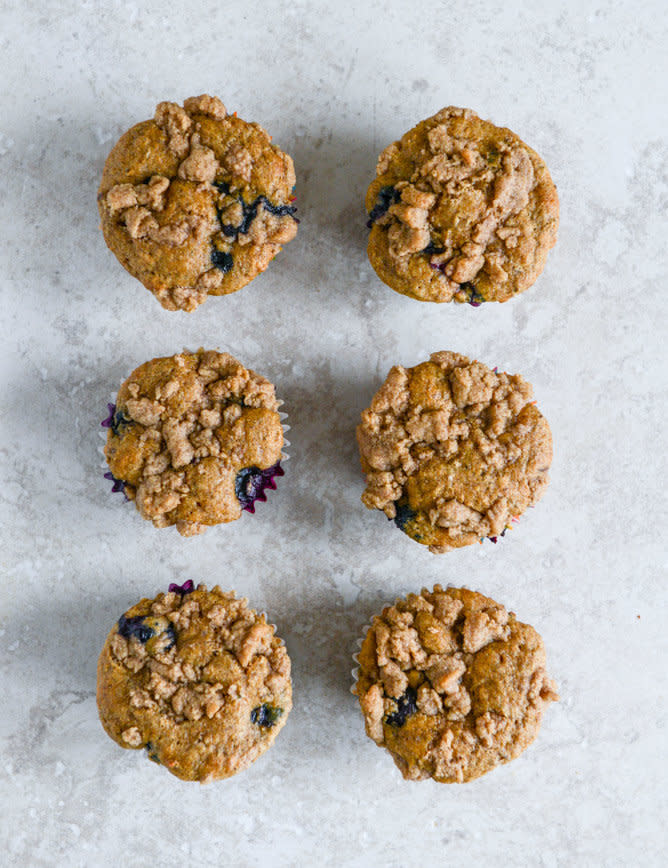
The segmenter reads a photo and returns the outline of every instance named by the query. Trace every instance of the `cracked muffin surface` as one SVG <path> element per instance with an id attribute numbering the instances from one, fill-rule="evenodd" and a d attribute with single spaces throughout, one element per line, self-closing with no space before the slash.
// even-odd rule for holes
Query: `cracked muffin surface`
<path id="1" fill-rule="evenodd" d="M 377 161 L 376 178 L 367 189 L 366 204 L 371 231 L 368 243 L 368 256 L 379 278 L 396 291 L 426 302 L 468 302 L 476 306 L 487 301 L 504 302 L 530 287 L 543 269 L 549 251 L 556 241 L 559 212 L 557 192 L 543 160 L 513 132 L 484 120 L 468 109 L 448 107 L 422 122 L 384 150 Z"/>
<path id="2" fill-rule="evenodd" d="M 137 124 L 122 136 L 107 158 L 98 194 L 98 203 L 105 241 L 124 267 L 153 293 L 165 309 L 192 311 L 210 295 L 225 295 L 239 290 L 265 269 L 284 244 L 295 238 L 297 227 L 292 192 L 296 179 L 291 157 L 272 144 L 270 136 L 258 125 L 229 114 L 218 97 L 203 95 L 186 99 L 182 106 L 168 101 L 158 105 L 153 119 Z"/>
<path id="3" fill-rule="evenodd" d="M 284 646 L 265 617 L 248 608 L 246 599 L 237 599 L 233 593 L 188 582 L 182 586 L 170 585 L 169 593 L 159 593 L 155 599 L 143 599 L 121 617 L 108 636 L 97 663 L 97 702 L 100 719 L 107 734 L 123 748 L 146 748 L 149 758 L 181 779 L 204 783 L 231 776 L 247 767 L 269 748 L 286 721 L 292 706 L 290 660 Z"/>
<path id="4" fill-rule="evenodd" d="M 558 698 L 554 682 L 546 676 L 544 645 L 535 629 L 520 622 L 502 606 L 474 591 L 436 586 L 431 592 L 426 589 L 395 602 L 373 619 L 358 656 L 359 668 L 353 692 L 358 696 L 368 737 L 389 751 L 405 779 L 416 780 L 431 778 L 442 783 L 461 783 L 475 779 L 500 764 L 516 758 L 537 736 L 545 706 Z"/>
<path id="5" fill-rule="evenodd" d="M 432 353 L 430 360 L 411 368 L 395 366 L 362 415 L 356 434 L 367 484 L 361 500 L 369 508 L 381 509 L 405 534 L 438 553 L 503 535 L 513 520 L 540 499 L 548 483 L 548 471 L 552 457 L 552 441 L 549 426 L 532 399 L 532 387 L 521 376 L 503 373 L 454 352 Z"/>
<path id="6" fill-rule="evenodd" d="M 238 520 L 243 510 L 254 511 L 255 500 L 266 500 L 265 488 L 275 489 L 274 477 L 284 475 L 280 463 L 284 438 L 274 387 L 268 380 L 248 369 L 229 354 L 201 349 L 195 353 L 186 352 L 149 361 L 137 368 L 121 386 L 108 423 L 107 441 L 104 452 L 116 486 L 121 487 L 143 517 L 159 528 L 174 525 L 184 537 L 202 533 L 207 526 Z"/>

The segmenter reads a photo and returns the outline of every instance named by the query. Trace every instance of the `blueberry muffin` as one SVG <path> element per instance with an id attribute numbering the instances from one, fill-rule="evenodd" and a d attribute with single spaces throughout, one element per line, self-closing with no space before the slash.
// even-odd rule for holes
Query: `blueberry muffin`
<path id="1" fill-rule="evenodd" d="M 271 138 L 257 123 L 249 123 L 229 113 L 219 98 L 205 95 L 185 99 L 183 107 L 169 101 L 158 104 L 154 118 L 135 125 L 119 139 L 106 161 L 97 199 L 106 243 L 126 269 L 151 291 L 165 309 L 192 311 L 210 295 L 225 295 L 239 290 L 265 269 L 284 244 L 294 239 L 297 229 L 292 193 L 296 178 L 292 159 L 271 142 Z"/>
<path id="2" fill-rule="evenodd" d="M 432 779 L 443 784 L 468 782 L 517 757 L 537 736 L 545 706 L 558 698 L 554 682 L 546 676 L 544 643 L 532 626 L 517 621 L 514 614 L 480 593 L 436 585 L 431 593 L 425 589 L 385 608 L 381 615 L 374 617 L 358 656 L 359 668 L 353 692 L 358 696 L 368 736 L 388 750 L 406 780 Z"/>
<path id="3" fill-rule="evenodd" d="M 109 634 L 100 655 L 97 670 L 97 702 L 100 719 L 107 734 L 123 748 L 145 748 L 149 758 L 183 780 L 204 783 L 231 776 L 248 767 L 269 748 L 286 721 L 292 706 L 290 659 L 273 626 L 247 606 L 247 601 L 215 587 L 210 591 L 190 581 L 181 586 L 170 584 L 168 593 L 159 593 L 154 600 L 143 599 L 121 616 Z"/>
<path id="4" fill-rule="evenodd" d="M 541 273 L 549 250 L 556 242 L 559 208 L 556 190 L 543 160 L 514 133 L 481 119 L 470 110 L 448 107 L 419 124 L 383 151 L 377 163 L 377 177 L 368 188 L 366 203 L 371 231 L 368 244 L 368 256 L 379 278 L 396 291 L 422 301 L 443 302 L 467 302 L 475 306 L 487 301 L 504 302 L 530 287 Z"/>
<path id="5" fill-rule="evenodd" d="M 546 487 L 553 452 L 550 428 L 532 400 L 532 387 L 520 376 L 503 373 L 450 351 L 431 354 L 430 360 L 411 368 L 394 366 L 362 417 L 357 433 L 362 469 L 368 481 L 361 500 L 368 508 L 379 509 L 413 540 L 428 546 L 433 553 L 441 553 L 488 538 L 495 542 L 511 525 L 511 521 L 539 500 Z"/>
<path id="6" fill-rule="evenodd" d="M 157 358 L 140 365 L 121 386 L 108 419 L 102 423 L 108 430 L 105 452 L 115 490 L 122 490 L 143 517 L 159 528 L 174 525 L 184 537 L 202 533 L 207 526 L 238 520 L 243 510 L 253 513 L 257 500 L 266 501 L 266 490 L 276 488 L 275 478 L 284 475 L 280 462 L 284 437 L 274 387 L 269 381 L 245 367 L 229 354 L 200 349 L 197 353 L 184 352 L 171 357 Z"/>

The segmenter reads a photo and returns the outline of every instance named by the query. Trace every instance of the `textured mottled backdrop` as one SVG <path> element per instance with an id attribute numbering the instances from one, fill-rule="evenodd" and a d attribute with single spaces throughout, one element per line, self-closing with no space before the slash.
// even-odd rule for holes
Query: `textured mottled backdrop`
<path id="1" fill-rule="evenodd" d="M 666 740 L 664 530 L 665 293 L 668 237 L 666 8 L 663 0 L 602 2 L 378 2 L 108 2 L 5 0 L 0 13 L 0 286 L 2 290 L 2 591 L 0 605 L 0 813 L 1 863 L 15 866 L 407 866 L 438 865 L 656 866 L 665 845 L 665 780 L 660 761 Z M 192 315 L 166 312 L 108 253 L 98 228 L 95 194 L 106 153 L 127 126 L 151 116 L 157 101 L 213 92 L 244 118 L 261 122 L 296 161 L 301 232 L 262 276 L 233 297 L 209 300 Z M 380 602 L 436 581 L 465 584 L 500 600 L 541 631 L 563 701 L 549 708 L 539 740 L 518 760 L 465 787 L 404 782 L 390 760 L 365 737 L 359 712 L 348 692 L 354 637 Z M 274 749 L 238 778 L 206 787 L 181 783 L 137 752 L 123 752 L 106 737 L 96 717 L 95 660 L 111 623 L 135 600 L 188 577 L 237 589 L 274 618 L 294 660 L 295 708 Z M 420 119 L 449 104 L 468 106 L 517 132 L 546 159 L 562 199 L 559 241 L 534 289 L 504 306 L 432 306 L 401 297 L 381 284 L 366 261 L 362 198 L 380 150 Z M 554 432 L 555 458 L 547 496 L 505 539 L 435 558 L 363 506 L 354 429 L 359 414 L 393 363 L 415 364 L 437 349 L 453 349 L 527 377 Z M 290 414 L 292 455 L 279 491 L 255 515 L 189 540 L 141 521 L 101 477 L 98 431 L 110 390 L 141 361 L 201 344 L 228 350 L 275 382 Z"/>

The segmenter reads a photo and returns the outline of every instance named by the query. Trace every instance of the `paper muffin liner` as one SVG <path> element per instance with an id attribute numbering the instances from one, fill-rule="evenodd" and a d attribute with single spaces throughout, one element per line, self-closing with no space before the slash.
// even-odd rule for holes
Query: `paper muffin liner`
<path id="1" fill-rule="evenodd" d="M 352 659 L 355 664 L 351 671 L 352 683 L 348 691 L 358 700 L 356 690 L 360 669 L 359 661 L 358 657 L 363 643 L 372 625 L 371 623 L 363 625 L 362 630 L 362 635 L 355 640 L 354 645 L 355 651 L 352 655 Z M 381 608 L 385 608 L 385 606 L 390 604 L 386 604 Z"/>
<path id="2" fill-rule="evenodd" d="M 282 399 L 277 398 L 278 413 L 283 431 L 283 445 L 279 460 L 272 468 L 259 472 L 269 481 L 260 483 L 260 492 L 249 506 L 242 506 L 242 510 L 251 514 L 255 514 L 255 503 L 260 502 L 266 502 L 267 498 L 265 493 L 266 489 L 276 490 L 275 478 L 283 476 L 285 472 L 280 463 L 290 460 L 290 456 L 285 448 L 292 446 L 286 435 L 291 427 L 287 422 L 288 414 L 280 409 L 285 404 Z M 98 451 L 101 457 L 100 467 L 104 470 L 103 477 L 113 484 L 110 493 L 123 493 L 126 502 L 131 502 L 125 493 L 123 481 L 115 478 L 111 472 L 104 451 L 109 431 L 116 408 L 117 392 L 132 372 L 125 377 L 120 379 L 117 391 L 109 393 L 109 400 L 107 404 L 107 417 L 101 421 L 100 425 L 104 430 L 97 432 L 101 440 L 98 446 Z M 184 347 L 181 352 L 194 354 L 194 351 Z"/>

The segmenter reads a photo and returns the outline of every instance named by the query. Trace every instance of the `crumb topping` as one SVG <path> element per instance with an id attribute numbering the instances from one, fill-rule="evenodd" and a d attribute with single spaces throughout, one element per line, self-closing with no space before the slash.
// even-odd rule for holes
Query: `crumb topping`
<path id="1" fill-rule="evenodd" d="M 239 518 L 247 500 L 241 502 L 236 490 L 239 472 L 274 470 L 268 487 L 273 487 L 273 475 L 283 475 L 275 467 L 281 456 L 283 434 L 274 387 L 268 380 L 248 369 L 227 353 L 201 350 L 146 362 L 126 380 L 119 391 L 115 414 L 108 432 L 105 454 L 113 476 L 123 482 L 126 496 L 135 502 L 140 514 L 159 528 L 175 524 L 180 533 L 187 536 L 203 532 L 206 526 Z"/>
<path id="2" fill-rule="evenodd" d="M 367 485 L 361 499 L 368 508 L 380 509 L 410 536 L 438 553 L 503 533 L 513 519 L 539 500 L 547 485 L 552 453 L 550 429 L 532 399 L 532 387 L 520 376 L 499 372 L 456 353 L 440 352 L 430 355 L 430 361 L 409 369 L 395 365 L 363 415 L 356 432 Z"/>
<path id="3" fill-rule="evenodd" d="M 385 608 L 380 616 L 375 616 L 359 655 L 360 668 L 355 689 L 364 715 L 367 734 L 379 745 L 388 748 L 405 777 L 415 780 L 430 776 L 449 783 L 477 777 L 498 763 L 514 757 L 535 737 L 545 704 L 558 699 L 554 682 L 545 675 L 543 642 L 532 628 L 517 621 L 504 607 L 473 591 L 435 586 L 432 592 L 425 589 Z"/>
<path id="4" fill-rule="evenodd" d="M 367 202 L 374 224 L 387 238 L 382 248 L 388 256 L 387 266 L 400 280 L 410 278 L 411 257 L 422 256 L 433 271 L 422 279 L 431 284 L 425 299 L 479 303 L 486 300 L 504 300 L 532 283 L 556 237 L 558 203 L 553 185 L 540 158 L 513 133 L 481 120 L 469 109 L 444 108 L 384 150 L 377 163 L 378 180 L 371 185 Z"/>
<path id="5" fill-rule="evenodd" d="M 236 599 L 233 593 L 223 593 L 217 585 L 210 593 L 201 583 L 195 592 L 185 596 L 175 592 L 160 594 L 140 617 L 152 636 L 143 643 L 135 632 L 126 638 L 118 630 L 110 639 L 111 657 L 131 674 L 130 707 L 152 709 L 177 724 L 223 714 L 226 703 L 244 701 L 254 708 L 259 704 L 271 704 L 290 681 L 290 661 L 286 650 L 265 618 L 248 608 L 246 599 Z M 137 744 L 137 737 L 138 729 L 132 727 L 132 738 Z M 168 644 L 162 641 L 166 634 L 170 636 Z M 123 731 L 123 739 L 132 744 Z"/>
<path id="6" fill-rule="evenodd" d="M 264 269 L 284 244 L 296 237 L 295 208 L 286 203 L 295 180 L 292 159 L 273 145 L 263 129 L 228 115 L 222 102 L 216 97 L 202 95 L 186 99 L 182 107 L 175 103 L 163 102 L 157 106 L 153 123 L 164 137 L 162 162 L 171 165 L 168 174 L 155 172 L 139 183 L 103 183 L 100 198 L 103 222 L 123 228 L 130 241 L 150 245 L 146 251 L 155 256 L 158 248 L 180 249 L 174 253 L 198 265 L 191 282 L 156 280 L 155 274 L 139 275 L 165 308 L 193 311 L 209 294 L 223 294 L 231 281 L 224 276 L 233 269 L 238 244 L 248 248 L 240 260 L 249 272 L 242 285 Z M 247 200 L 249 194 L 259 191 L 267 202 L 268 185 L 277 201 L 272 212 L 256 208 L 255 219 L 231 239 L 220 224 L 231 219 L 230 205 Z"/>

